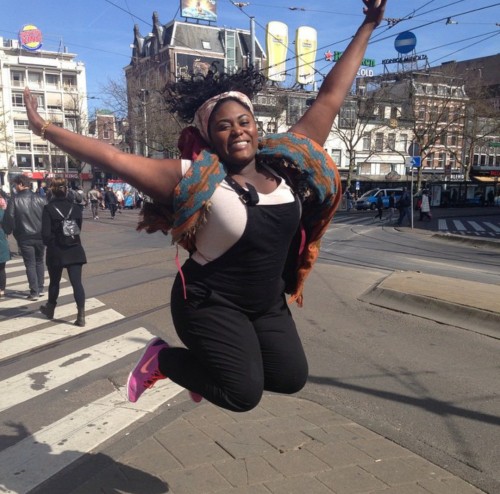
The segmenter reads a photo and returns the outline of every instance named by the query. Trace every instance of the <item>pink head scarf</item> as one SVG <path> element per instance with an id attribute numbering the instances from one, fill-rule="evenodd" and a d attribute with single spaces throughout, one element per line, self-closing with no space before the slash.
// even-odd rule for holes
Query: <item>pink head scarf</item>
<path id="1" fill-rule="evenodd" d="M 253 116 L 254 111 L 253 106 L 249 98 L 243 93 L 236 91 L 228 91 L 210 98 L 199 107 L 195 114 L 193 122 L 200 132 L 204 140 L 208 143 L 210 142 L 208 134 L 208 122 L 215 106 L 221 100 L 229 98 L 233 98 L 239 101 L 244 105 L 249 108 Z"/>

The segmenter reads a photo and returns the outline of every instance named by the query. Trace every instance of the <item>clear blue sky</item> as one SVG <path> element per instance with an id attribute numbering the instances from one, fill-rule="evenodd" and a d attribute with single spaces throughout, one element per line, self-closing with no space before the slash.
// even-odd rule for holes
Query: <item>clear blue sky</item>
<path id="1" fill-rule="evenodd" d="M 165 24 L 174 19 L 182 20 L 179 16 L 180 0 L 26 0 L 20 1 L 4 0 L 0 9 L 0 37 L 16 39 L 20 28 L 26 24 L 34 24 L 43 32 L 43 48 L 56 51 L 63 45 L 86 65 L 88 90 L 90 96 L 99 97 L 102 87 L 110 80 L 119 79 L 130 60 L 134 23 L 138 25 L 143 36 L 151 31 L 152 13 L 157 10 L 161 22 Z M 383 71 L 381 60 L 397 56 L 393 41 L 400 32 L 411 30 L 417 37 L 417 54 L 426 54 L 432 66 L 450 60 L 463 60 L 500 53 L 500 2 L 492 0 L 388 0 L 386 18 L 403 19 L 391 29 L 385 21 L 376 33 L 367 51 L 367 57 L 376 60 L 375 74 Z M 318 60 L 315 67 L 320 73 L 325 74 L 332 63 L 324 61 L 323 54 L 327 51 L 342 51 L 362 20 L 362 0 L 260 0 L 244 2 L 248 5 L 240 9 L 229 0 L 217 0 L 218 26 L 249 29 L 250 17 L 255 17 L 257 38 L 265 48 L 264 30 L 267 23 L 273 20 L 282 21 L 289 26 L 289 38 L 292 42 L 297 27 L 303 25 L 311 26 L 318 31 Z M 287 69 L 293 66 L 293 51 L 291 51 Z"/>

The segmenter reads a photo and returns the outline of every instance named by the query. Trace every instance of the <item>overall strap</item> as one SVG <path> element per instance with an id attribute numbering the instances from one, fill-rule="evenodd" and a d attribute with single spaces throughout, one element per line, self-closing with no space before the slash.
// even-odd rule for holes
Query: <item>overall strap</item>
<path id="1" fill-rule="evenodd" d="M 225 177 L 225 181 L 233 188 L 238 195 L 241 201 L 246 205 L 252 206 L 256 205 L 259 201 L 259 197 L 257 192 L 254 186 L 248 183 L 244 184 L 247 186 L 248 190 L 246 190 L 237 182 L 229 175 Z"/>

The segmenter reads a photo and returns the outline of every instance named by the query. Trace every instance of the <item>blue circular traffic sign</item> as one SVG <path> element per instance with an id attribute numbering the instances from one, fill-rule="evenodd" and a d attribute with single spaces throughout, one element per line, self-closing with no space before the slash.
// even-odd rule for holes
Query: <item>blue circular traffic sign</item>
<path id="1" fill-rule="evenodd" d="M 415 49 L 416 45 L 416 37 L 410 30 L 405 32 L 401 33 L 396 37 L 394 45 L 398 53 L 404 54 L 409 53 Z"/>

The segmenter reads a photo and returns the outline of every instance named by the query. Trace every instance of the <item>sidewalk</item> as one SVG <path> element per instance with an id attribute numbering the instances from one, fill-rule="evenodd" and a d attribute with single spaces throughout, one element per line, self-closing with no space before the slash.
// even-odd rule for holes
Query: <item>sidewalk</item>
<path id="1" fill-rule="evenodd" d="M 251 412 L 240 414 L 225 411 L 205 402 L 183 413 L 167 425 L 144 437 L 138 437 L 134 446 L 121 454 L 113 457 L 114 462 L 74 491 L 64 490 L 66 494 L 124 493 L 151 494 L 206 494 L 210 493 L 263 494 L 470 494 L 483 492 L 439 467 L 385 438 L 314 402 L 287 396 L 266 395 L 259 406 Z"/>

